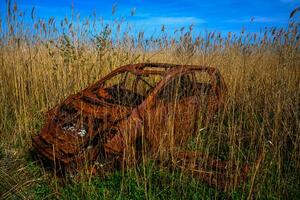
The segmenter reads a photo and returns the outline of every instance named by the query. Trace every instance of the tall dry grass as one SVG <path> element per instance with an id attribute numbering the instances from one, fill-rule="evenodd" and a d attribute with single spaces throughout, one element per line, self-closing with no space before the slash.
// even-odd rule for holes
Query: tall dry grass
<path id="1" fill-rule="evenodd" d="M 216 116 L 209 130 L 203 130 L 197 135 L 198 139 L 189 144 L 191 149 L 199 149 L 209 154 L 239 162 L 255 162 L 259 155 L 264 154 L 264 160 L 253 169 L 248 180 L 240 190 L 243 198 L 260 197 L 288 198 L 299 197 L 300 159 L 300 82 L 299 23 L 296 16 L 291 17 L 289 27 L 264 29 L 259 33 L 248 33 L 242 30 L 239 34 L 231 33 L 226 35 L 213 31 L 200 37 L 192 28 L 179 30 L 173 37 L 166 33 L 163 26 L 159 36 L 147 38 L 141 30 L 137 35 L 130 31 L 132 27 L 118 19 L 108 23 L 94 15 L 87 20 L 80 19 L 79 15 L 59 21 L 54 18 L 43 20 L 35 18 L 35 9 L 30 12 L 31 22 L 26 21 L 22 10 L 8 2 L 6 19 L 1 19 L 0 34 L 0 128 L 1 166 L 0 177 L 10 177 L 18 186 L 18 178 L 7 174 L 17 174 L 27 160 L 31 144 L 31 136 L 38 132 L 43 122 L 43 113 L 69 95 L 82 89 L 117 67 L 125 64 L 143 62 L 162 62 L 206 65 L 216 67 L 220 70 L 227 84 L 229 92 L 224 111 Z M 10 167 L 8 160 L 19 160 L 25 161 L 18 167 Z M 24 182 L 38 178 L 26 176 Z M 17 187 L 16 191 L 23 191 L 22 187 Z M 145 198 L 151 198 L 147 193 L 145 193 Z M 5 188 L 8 184 L 1 185 Z"/>

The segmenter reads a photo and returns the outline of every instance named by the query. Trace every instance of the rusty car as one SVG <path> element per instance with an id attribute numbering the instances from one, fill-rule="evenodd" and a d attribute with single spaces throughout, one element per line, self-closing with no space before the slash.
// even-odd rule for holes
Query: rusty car
<path id="1" fill-rule="evenodd" d="M 78 171 L 87 165 L 93 166 L 96 162 L 104 172 L 113 170 L 125 165 L 130 166 L 139 162 L 145 153 L 155 160 L 172 160 L 173 164 L 199 177 L 210 185 L 221 187 L 228 184 L 224 177 L 226 173 L 227 162 L 212 158 L 206 159 L 205 167 L 218 172 L 206 174 L 196 170 L 197 166 L 204 167 L 200 164 L 190 164 L 197 162 L 201 163 L 202 153 L 182 150 L 190 137 L 203 127 L 208 126 L 214 115 L 224 104 L 227 88 L 223 78 L 218 69 L 210 67 L 193 65 L 182 65 L 158 63 L 140 63 L 126 65 L 116 69 L 95 83 L 75 94 L 70 96 L 62 102 L 47 112 L 47 119 L 39 134 L 32 137 L 33 145 L 40 156 L 55 164 L 55 169 L 59 171 L 70 172 Z M 249 170 L 249 166 L 243 166 L 240 179 L 244 179 Z"/>

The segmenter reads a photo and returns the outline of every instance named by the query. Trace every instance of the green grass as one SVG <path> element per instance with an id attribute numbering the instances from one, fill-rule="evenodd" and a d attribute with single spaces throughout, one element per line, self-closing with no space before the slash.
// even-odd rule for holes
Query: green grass
<path id="1" fill-rule="evenodd" d="M 63 199 L 207 199 L 213 197 L 217 199 L 222 198 L 226 198 L 230 197 L 226 193 L 221 193 L 213 189 L 208 187 L 200 182 L 180 175 L 180 172 L 171 172 L 164 170 L 153 168 L 153 164 L 148 164 L 145 169 L 141 167 L 135 170 L 128 171 L 124 175 L 120 172 L 116 172 L 104 178 L 93 177 L 90 181 L 76 182 L 71 183 L 59 189 L 59 193 L 57 197 Z M 44 199 L 45 196 L 49 196 L 49 199 L 52 199 L 51 195 L 55 195 L 48 185 L 42 183 L 34 186 L 34 199 Z M 239 199 L 240 195 L 236 194 L 236 198 Z M 146 174 L 143 173 L 146 169 Z M 145 177 L 147 181 L 145 183 Z"/>
<path id="2" fill-rule="evenodd" d="M 242 187 L 240 187 L 230 193 L 221 192 L 209 187 L 204 183 L 196 179 L 182 175 L 180 171 L 172 171 L 155 167 L 152 163 L 149 163 L 145 166 L 140 166 L 136 169 L 133 169 L 124 173 L 118 171 L 102 178 L 97 177 L 93 177 L 89 180 L 81 181 L 78 182 L 74 181 L 70 182 L 64 186 L 58 185 L 57 187 L 54 182 L 50 183 L 45 181 L 37 183 L 30 188 L 29 193 L 33 199 L 51 199 L 55 198 L 64 199 L 247 199 L 250 186 L 249 182 Z M 276 169 L 273 170 L 265 173 L 264 176 L 268 176 L 268 180 L 263 183 L 258 182 L 261 188 L 260 192 L 255 194 L 252 198 L 267 199 L 279 199 L 280 197 L 289 196 L 293 199 L 297 199 L 299 196 L 299 190 L 290 186 L 293 185 L 292 181 L 297 181 L 294 176 L 290 178 L 291 183 L 282 183 L 278 182 L 278 178 L 279 174 L 275 173 Z M 275 192 L 269 190 L 274 188 L 279 189 Z M 283 191 L 281 184 L 286 184 Z M 279 184 L 274 187 L 273 183 Z M 290 193 L 294 193 L 291 197 Z"/>

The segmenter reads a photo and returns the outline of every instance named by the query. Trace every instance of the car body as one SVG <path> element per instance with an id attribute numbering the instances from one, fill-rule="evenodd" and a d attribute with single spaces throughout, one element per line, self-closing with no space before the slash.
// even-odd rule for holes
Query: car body
<path id="1" fill-rule="evenodd" d="M 227 88 L 219 71 L 215 68 L 202 66 L 153 63 L 141 63 L 123 66 L 113 71 L 99 81 L 74 95 L 72 95 L 49 111 L 46 122 L 39 134 L 33 137 L 33 145 L 42 156 L 62 167 L 75 170 L 81 168 L 85 163 L 100 162 L 104 165 L 115 166 L 123 160 L 125 155 L 130 160 L 136 160 L 140 153 L 144 148 L 152 158 L 159 158 L 166 156 L 166 152 L 173 152 L 185 145 L 190 136 L 200 128 L 207 126 L 216 111 L 223 106 L 225 97 L 227 93 Z"/>

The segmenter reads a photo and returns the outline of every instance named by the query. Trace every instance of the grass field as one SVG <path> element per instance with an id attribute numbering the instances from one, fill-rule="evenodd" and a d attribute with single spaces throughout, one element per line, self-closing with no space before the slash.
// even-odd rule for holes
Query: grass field
<path id="1" fill-rule="evenodd" d="M 265 29 L 258 33 L 248 33 L 243 30 L 238 34 L 230 33 L 226 35 L 215 32 L 206 33 L 199 36 L 191 27 L 179 30 L 173 36 L 166 33 L 163 26 L 157 37 L 147 38 L 143 32 L 131 31 L 133 27 L 121 21 L 116 20 L 107 24 L 103 20 L 93 17 L 84 22 L 78 17 L 56 21 L 52 18 L 45 20 L 36 19 L 32 9 L 31 16 L 31 23 L 26 22 L 17 5 L 11 5 L 6 19 L 1 19 L 0 35 L 0 199 L 166 199 L 251 199 L 255 198 L 266 199 L 300 199 L 300 47 L 299 17 L 295 16 L 291 18 L 289 27 Z M 229 93 L 223 112 L 216 116 L 209 129 L 198 132 L 199 144 L 190 144 L 190 148 L 196 148 L 209 154 L 236 162 L 255 163 L 259 156 L 263 156 L 262 163 L 255 164 L 246 182 L 237 188 L 224 192 L 209 187 L 199 180 L 184 176 L 180 171 L 170 171 L 155 165 L 150 161 L 130 170 L 118 171 L 105 177 L 90 177 L 80 180 L 75 180 L 64 186 L 50 173 L 45 171 L 32 157 L 31 136 L 38 133 L 44 121 L 44 113 L 69 95 L 81 90 L 112 70 L 122 65 L 141 62 L 156 62 L 206 65 L 218 68 L 226 81 Z"/>

